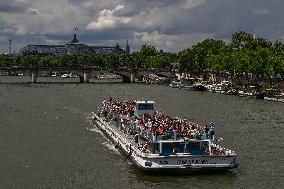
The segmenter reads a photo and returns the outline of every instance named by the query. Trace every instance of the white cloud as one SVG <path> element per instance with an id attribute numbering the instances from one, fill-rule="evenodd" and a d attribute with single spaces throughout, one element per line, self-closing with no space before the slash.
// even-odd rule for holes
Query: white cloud
<path id="1" fill-rule="evenodd" d="M 118 5 L 112 10 L 105 9 L 99 12 L 98 17 L 95 21 L 90 22 L 87 26 L 86 29 L 91 30 L 96 30 L 100 31 L 101 30 L 112 29 L 118 26 L 125 25 L 131 22 L 132 18 L 130 17 L 116 16 L 115 13 L 125 8 L 124 5 Z"/>
<path id="2" fill-rule="evenodd" d="M 182 4 L 184 8 L 189 9 L 193 9 L 197 7 L 205 4 L 206 2 L 206 0 L 184 0 L 186 1 Z"/>
<path id="3" fill-rule="evenodd" d="M 114 10 L 114 11 L 118 11 L 125 8 L 124 5 L 117 5 Z"/>
<path id="4" fill-rule="evenodd" d="M 39 10 L 37 9 L 32 8 L 28 8 L 26 11 L 28 14 L 37 15 L 39 14 Z"/>
<path id="5" fill-rule="evenodd" d="M 252 11 L 256 14 L 261 15 L 267 15 L 271 13 L 266 9 L 264 8 L 262 9 L 255 9 Z"/>
<path id="6" fill-rule="evenodd" d="M 9 38 L 13 39 L 13 47 L 22 47 L 28 44 L 56 44 L 57 42 L 61 44 L 70 41 L 75 27 L 79 28 L 78 37 L 80 41 L 94 44 L 109 45 L 114 45 L 118 41 L 122 43 L 128 38 L 134 48 L 139 48 L 142 43 L 150 43 L 164 50 L 175 51 L 191 46 L 195 43 L 205 38 L 214 36 L 218 39 L 230 40 L 232 33 L 242 30 L 247 32 L 254 33 L 258 36 L 264 37 L 270 40 L 279 39 L 283 40 L 284 26 L 284 14 L 283 10 L 284 4 L 284 0 L 272 0 L 268 1 L 262 0 L 169 0 L 74 0 L 0 0 L 0 37 L 0 52 L 7 48 L 6 44 Z"/>
<path id="7" fill-rule="evenodd" d="M 64 44 L 64 41 L 60 40 L 55 40 L 45 39 L 46 44 L 53 45 Z"/>
<path id="8" fill-rule="evenodd" d="M 17 24 L 16 26 L 15 24 L 16 33 L 15 31 L 16 35 L 26 35 L 27 34 L 27 30 L 23 25 Z"/>
<path id="9" fill-rule="evenodd" d="M 134 33 L 135 39 L 136 41 L 149 42 L 155 43 L 159 43 L 162 37 L 160 33 L 157 31 L 155 31 L 151 33 L 147 32 L 136 32 Z"/>
<path id="10" fill-rule="evenodd" d="M 214 34 L 205 33 L 207 34 L 182 34 L 178 35 L 172 34 L 174 35 L 168 35 L 162 34 L 157 31 L 153 31 L 155 32 L 134 32 L 134 36 L 136 43 L 142 44 L 144 43 L 151 44 L 161 49 L 168 51 L 173 51 L 178 52 L 179 50 L 191 47 L 199 41 L 208 38 L 212 38 Z"/>

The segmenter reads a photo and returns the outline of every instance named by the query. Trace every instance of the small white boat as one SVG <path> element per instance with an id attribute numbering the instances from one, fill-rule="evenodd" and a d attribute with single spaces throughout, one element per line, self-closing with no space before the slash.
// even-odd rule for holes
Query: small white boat
<path id="1" fill-rule="evenodd" d="M 206 86 L 207 85 L 205 85 L 201 83 L 196 83 L 192 85 L 191 90 L 198 91 L 207 91 L 208 90 Z"/>
<path id="2" fill-rule="evenodd" d="M 68 74 L 64 74 L 59 77 L 63 78 L 69 78 L 71 76 Z"/>
<path id="3" fill-rule="evenodd" d="M 279 102 L 284 102 L 284 95 L 276 95 L 273 97 L 264 97 L 264 100 L 274 101 Z"/>
<path id="4" fill-rule="evenodd" d="M 95 124 L 106 136 L 110 138 L 114 145 L 140 169 L 148 171 L 175 171 L 182 172 L 207 170 L 205 171 L 228 170 L 237 167 L 236 158 L 236 154 L 232 151 L 221 147 L 214 142 L 214 124 L 211 123 L 209 127 L 204 128 L 194 123 L 178 118 L 173 119 L 160 113 L 154 109 L 155 102 L 151 101 L 124 102 L 104 101 L 102 106 L 97 113 L 93 113 L 93 119 Z M 183 125 L 181 132 L 181 125 Z"/>
<path id="5" fill-rule="evenodd" d="M 184 86 L 181 81 L 172 81 L 169 86 L 173 88 L 183 88 Z"/>

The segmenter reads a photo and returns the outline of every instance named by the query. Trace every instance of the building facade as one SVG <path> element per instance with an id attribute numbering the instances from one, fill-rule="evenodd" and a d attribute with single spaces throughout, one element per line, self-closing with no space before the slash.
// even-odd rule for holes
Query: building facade
<path id="1" fill-rule="evenodd" d="M 113 53 L 120 54 L 124 53 L 126 54 L 130 54 L 130 47 L 127 40 L 126 48 L 124 49 L 121 48 L 118 43 L 114 46 L 90 46 L 83 43 L 80 43 L 78 39 L 76 34 L 74 34 L 72 41 L 64 45 L 28 45 L 21 49 L 19 53 L 21 55 L 28 53 L 52 54 L 59 56 L 63 56 L 67 54 L 78 54 L 95 53 L 99 53 L 108 54 Z"/>

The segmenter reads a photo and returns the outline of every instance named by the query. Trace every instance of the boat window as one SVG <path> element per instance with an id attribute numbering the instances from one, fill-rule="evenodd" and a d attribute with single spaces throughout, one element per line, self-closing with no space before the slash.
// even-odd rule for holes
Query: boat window
<path id="1" fill-rule="evenodd" d="M 159 154 L 160 150 L 160 146 L 159 143 L 150 143 L 148 146 L 150 153 L 155 154 Z"/>
<path id="2" fill-rule="evenodd" d="M 205 153 L 205 145 L 203 143 L 197 142 L 189 142 L 187 145 L 186 143 L 185 152 L 188 153 L 195 155 L 204 155 Z"/>
<path id="3" fill-rule="evenodd" d="M 204 155 L 206 147 L 208 147 L 208 142 L 199 142 L 191 141 L 186 143 L 180 142 L 166 143 L 162 143 L 161 155 L 165 155 L 166 156 L 174 154 L 174 152 L 177 153 L 189 153 L 193 155 Z"/>
<path id="4" fill-rule="evenodd" d="M 173 154 L 175 150 L 175 153 L 184 153 L 184 143 L 181 143 L 175 142 L 173 143 L 163 143 L 162 146 L 162 155 L 166 155 L 165 156 Z"/>
<path id="5" fill-rule="evenodd" d="M 138 110 L 154 110 L 154 105 L 152 104 L 138 104 Z"/>

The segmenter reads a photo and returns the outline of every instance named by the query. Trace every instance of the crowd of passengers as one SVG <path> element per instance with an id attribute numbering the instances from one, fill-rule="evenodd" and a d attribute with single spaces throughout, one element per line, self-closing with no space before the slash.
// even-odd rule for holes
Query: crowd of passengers
<path id="1" fill-rule="evenodd" d="M 162 114 L 157 111 L 155 113 L 152 117 L 148 115 L 144 116 L 144 119 L 134 116 L 135 106 L 135 101 L 114 101 L 113 102 L 111 98 L 109 101 L 103 100 L 103 107 L 109 111 L 125 115 L 127 117 L 144 129 L 153 133 L 157 136 L 166 136 L 170 133 L 176 132 L 177 137 L 186 137 L 192 139 L 214 139 L 214 124 L 210 123 L 209 125 L 203 126 L 198 125 L 194 123 L 190 122 L 185 119 L 176 118 L 174 119 L 168 116 Z"/>

